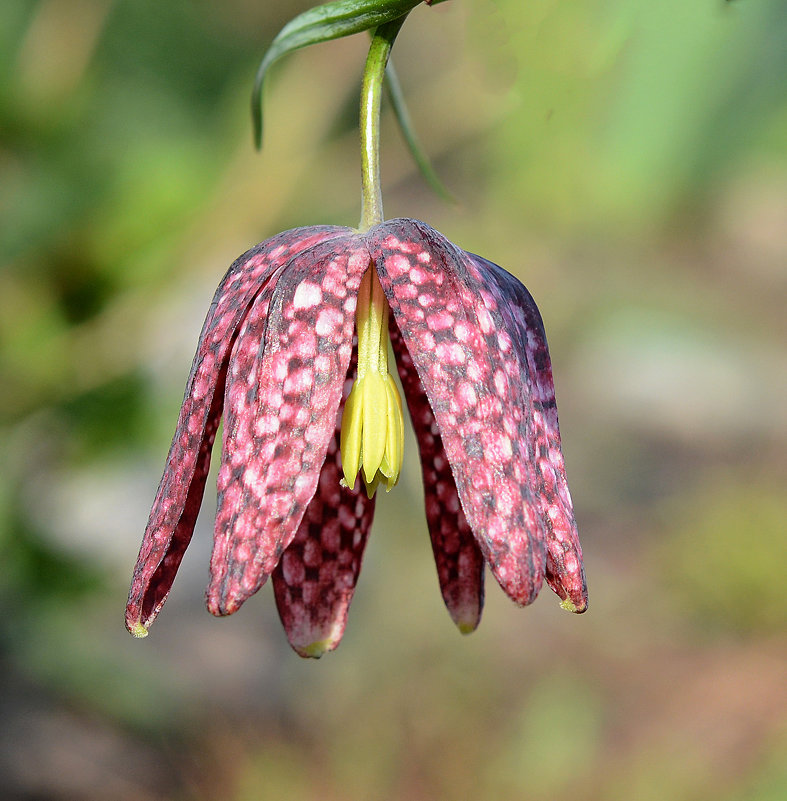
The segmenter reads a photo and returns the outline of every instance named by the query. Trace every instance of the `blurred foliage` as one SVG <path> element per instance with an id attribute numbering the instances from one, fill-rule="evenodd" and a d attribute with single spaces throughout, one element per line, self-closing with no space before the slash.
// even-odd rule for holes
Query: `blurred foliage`
<path id="1" fill-rule="evenodd" d="M 521 99 L 497 140 L 496 190 L 542 222 L 636 226 L 659 224 L 708 196 L 740 160 L 755 155 L 785 165 L 784 143 L 787 132 L 785 115 L 787 56 L 783 44 L 787 29 L 787 12 L 780 2 L 746 2 L 732 8 L 721 3 L 641 0 L 574 2 L 559 0 L 524 5 L 514 0 L 490 3 L 506 30 L 504 45 L 515 62 L 516 77 L 512 89 Z M 526 157 L 512 160 L 512 150 Z"/>
<path id="2" fill-rule="evenodd" d="M 785 534 L 787 502 L 779 486 L 769 487 L 767 480 L 753 486 L 729 480 L 703 488 L 694 488 L 691 495 L 667 510 L 673 530 L 659 545 L 662 562 L 663 581 L 671 596 L 691 614 L 697 616 L 706 630 L 731 630 L 739 632 L 781 632 L 787 628 L 787 612 L 781 598 L 782 578 L 787 558 L 787 538 Z"/>
<path id="3" fill-rule="evenodd" d="M 787 795 L 783 761 L 787 715 L 785 615 L 781 601 L 787 468 L 787 5 L 781 0 L 456 0 L 412 12 L 393 54 L 415 127 L 458 205 L 445 205 L 424 186 L 389 115 L 384 118 L 382 162 L 387 214 L 424 218 L 455 241 L 516 271 L 538 298 L 550 337 L 568 468 L 587 558 L 592 608 L 579 620 L 560 612 L 548 591 L 528 610 L 513 609 L 489 581 L 486 617 L 473 637 L 460 638 L 442 609 L 423 520 L 415 446 L 409 438 L 404 475 L 396 493 L 382 499 L 344 644 L 319 664 L 303 663 L 286 648 L 268 589 L 232 618 L 214 622 L 201 607 L 213 506 L 211 497 L 166 609 L 144 644 L 130 640 L 121 624 L 127 582 L 174 423 L 199 328 L 216 284 L 231 261 L 255 242 L 294 224 L 354 223 L 360 210 L 355 102 L 367 38 L 362 36 L 298 51 L 275 66 L 266 89 L 266 145 L 261 156 L 253 153 L 248 105 L 254 71 L 267 43 L 306 2 L 102 0 L 5 0 L 0 6 L 0 513 L 0 666 L 0 796 L 10 799 L 325 799 L 545 798 L 775 801 Z"/>

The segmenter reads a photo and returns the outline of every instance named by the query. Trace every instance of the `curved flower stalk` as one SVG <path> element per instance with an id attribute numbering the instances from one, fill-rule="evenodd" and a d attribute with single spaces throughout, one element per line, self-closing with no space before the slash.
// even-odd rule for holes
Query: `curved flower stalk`
<path id="1" fill-rule="evenodd" d="M 362 321 L 374 316 L 370 303 L 385 311 L 398 371 L 420 448 L 428 524 L 443 598 L 455 623 L 464 633 L 476 629 L 482 613 L 484 564 L 488 565 L 504 592 L 520 606 L 533 602 L 545 578 L 569 611 L 584 612 L 587 598 L 582 559 L 563 463 L 549 356 L 539 311 L 523 284 L 498 266 L 457 248 L 428 225 L 408 218 L 378 223 L 365 232 L 336 227 L 307 227 L 285 232 L 253 248 L 234 263 L 218 287 L 201 334 L 173 441 L 136 565 L 126 613 L 128 631 L 143 637 L 166 599 L 196 521 L 220 416 L 225 415 L 208 607 L 216 615 L 232 614 L 272 576 L 277 606 L 291 645 L 301 656 L 317 656 L 336 647 L 342 637 L 374 511 L 374 491 L 381 479 L 389 489 L 396 481 L 401 460 L 401 419 L 387 389 L 375 403 L 362 403 L 361 422 L 349 411 L 343 427 L 360 426 L 362 433 L 342 438 L 344 412 L 356 372 L 360 378 L 371 355 Z M 385 299 L 366 292 L 356 314 L 363 279 L 371 286 L 378 282 Z M 378 354 L 388 346 L 384 330 L 377 324 Z"/>

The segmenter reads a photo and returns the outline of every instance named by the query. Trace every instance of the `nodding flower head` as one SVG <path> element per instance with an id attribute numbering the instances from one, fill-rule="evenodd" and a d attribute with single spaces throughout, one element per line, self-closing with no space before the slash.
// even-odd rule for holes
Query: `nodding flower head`
<path id="1" fill-rule="evenodd" d="M 142 637 L 164 603 L 192 533 L 202 499 L 214 439 L 222 414 L 224 422 L 208 609 L 219 616 L 234 612 L 272 576 L 276 603 L 291 645 L 301 656 L 318 656 L 340 644 L 373 516 L 376 488 L 395 486 L 402 466 L 403 418 L 401 397 L 389 369 L 389 340 L 419 446 L 428 523 L 443 599 L 461 632 L 474 631 L 481 617 L 485 562 L 509 598 L 524 606 L 535 599 L 544 577 L 569 611 L 584 612 L 588 602 L 581 553 L 564 468 L 548 349 L 539 312 L 524 285 L 497 265 L 461 250 L 423 222 L 395 218 L 364 232 L 329 226 L 293 229 L 260 244 L 236 260 L 218 287 L 201 334 L 170 451 L 139 554 L 127 606 L 127 628 Z"/>

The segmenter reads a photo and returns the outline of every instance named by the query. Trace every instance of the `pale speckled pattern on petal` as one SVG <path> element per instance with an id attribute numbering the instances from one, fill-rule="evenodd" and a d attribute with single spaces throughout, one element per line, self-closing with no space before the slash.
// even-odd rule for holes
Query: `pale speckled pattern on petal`
<path id="1" fill-rule="evenodd" d="M 284 552 L 272 576 L 273 587 L 278 610 L 290 644 L 302 656 L 318 656 L 337 647 L 343 635 L 373 517 L 375 498 L 369 499 L 361 487 L 360 477 L 354 490 L 341 486 L 340 430 L 343 408 L 343 403 L 337 416 L 336 430 L 321 471 L 317 491 L 309 505 L 293 540 Z M 343 402 L 349 394 L 355 371 L 352 364 L 344 387 Z"/>
<path id="2" fill-rule="evenodd" d="M 498 286 L 498 295 L 504 299 L 498 308 L 508 323 L 508 329 L 516 338 L 516 349 L 527 357 L 527 367 L 522 370 L 521 387 L 529 377 L 528 389 L 534 408 L 531 437 L 536 444 L 536 452 L 532 463 L 535 476 L 535 493 L 539 503 L 542 520 L 547 532 L 546 578 L 549 585 L 561 599 L 570 601 L 577 613 L 587 610 L 587 589 L 581 549 L 566 475 L 561 443 L 550 356 L 541 315 L 530 293 L 517 279 L 495 264 L 475 255 L 470 255 L 487 284 Z"/>
<path id="3" fill-rule="evenodd" d="M 368 232 L 370 250 L 396 322 L 415 365 L 437 421 L 465 515 L 488 564 L 504 591 L 521 606 L 533 602 L 539 590 L 545 573 L 546 533 L 528 475 L 528 465 L 534 454 L 531 434 L 533 406 L 525 396 L 522 403 L 515 403 L 512 381 L 520 379 L 520 364 L 502 319 L 488 310 L 481 292 L 486 290 L 468 256 L 427 225 L 410 219 L 390 220 Z"/>
<path id="4" fill-rule="evenodd" d="M 230 361 L 225 402 L 226 413 L 210 584 L 207 593 L 208 609 L 215 614 L 230 614 L 261 587 L 292 540 L 317 487 L 320 471 L 334 433 L 335 421 L 350 360 L 357 293 L 362 275 L 369 265 L 369 255 L 362 238 L 348 233 L 292 259 L 278 275 L 268 308 L 251 308 L 246 324 L 264 321 L 264 337 L 239 337 Z"/>
<path id="5" fill-rule="evenodd" d="M 152 508 L 133 575 L 126 611 L 126 625 L 134 634 L 149 626 L 165 601 L 193 531 L 201 503 L 209 467 L 212 447 L 221 414 L 227 361 L 237 330 L 253 299 L 274 271 L 295 254 L 307 250 L 318 243 L 347 233 L 347 229 L 330 226 L 322 226 L 290 230 L 265 241 L 238 258 L 228 270 L 216 291 L 201 332 L 196 353 L 186 385 L 183 403 L 163 474 Z"/>
<path id="6" fill-rule="evenodd" d="M 474 630 L 480 622 L 484 598 L 484 559 L 467 522 L 459 500 L 455 482 L 434 415 L 415 368 L 392 316 L 390 321 L 390 333 L 397 366 L 418 444 L 422 469 L 426 517 L 442 595 L 451 618 L 464 634 Z"/>

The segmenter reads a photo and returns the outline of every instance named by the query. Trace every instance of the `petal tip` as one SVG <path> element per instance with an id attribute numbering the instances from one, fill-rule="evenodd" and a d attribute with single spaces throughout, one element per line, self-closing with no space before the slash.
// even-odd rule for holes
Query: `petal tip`
<path id="1" fill-rule="evenodd" d="M 319 659 L 326 653 L 335 650 L 339 643 L 332 638 L 327 638 L 316 641 L 304 646 L 298 645 L 291 643 L 292 647 L 301 658 L 310 658 Z"/>
<path id="2" fill-rule="evenodd" d="M 566 598 L 560 601 L 560 607 L 565 610 L 577 614 L 581 614 L 587 611 L 587 599 L 581 599 L 579 605 L 575 604 L 570 598 Z"/>
<path id="3" fill-rule="evenodd" d="M 460 633 L 465 636 L 474 632 L 478 627 L 480 620 L 477 619 L 471 620 L 454 621 Z"/>
<path id="4" fill-rule="evenodd" d="M 141 639 L 147 637 L 149 633 L 148 628 L 140 621 L 138 620 L 133 622 L 127 621 L 126 626 L 128 631 L 134 638 Z"/>
<path id="5" fill-rule="evenodd" d="M 240 607 L 243 602 L 233 598 L 220 595 L 215 595 L 209 592 L 206 597 L 206 607 L 211 614 L 217 617 L 221 617 L 228 616 L 236 612 Z"/>
<path id="6" fill-rule="evenodd" d="M 478 627 L 480 623 L 482 615 L 483 602 L 481 594 L 475 597 L 476 602 L 467 602 L 459 604 L 454 603 L 450 603 L 444 598 L 452 621 L 462 635 L 468 635 L 474 632 Z"/>
<path id="7" fill-rule="evenodd" d="M 207 606 L 209 612 L 216 617 L 225 617 L 233 614 L 239 609 L 239 604 L 209 604 Z"/>

